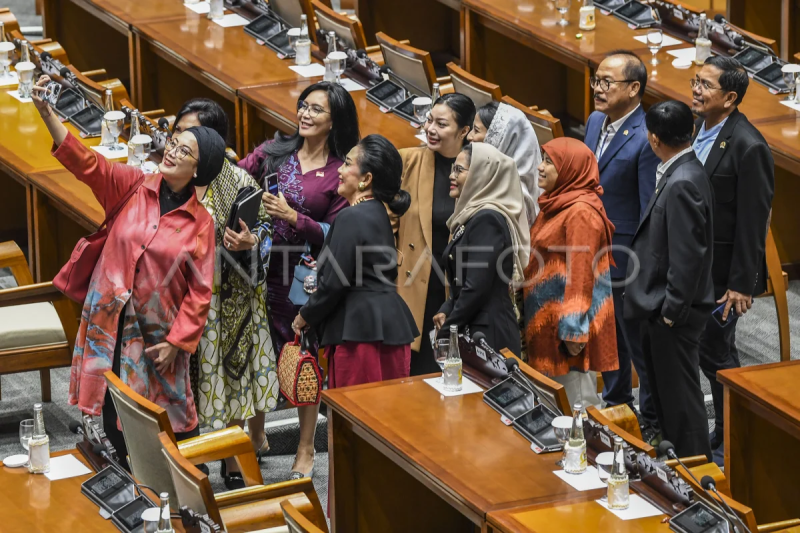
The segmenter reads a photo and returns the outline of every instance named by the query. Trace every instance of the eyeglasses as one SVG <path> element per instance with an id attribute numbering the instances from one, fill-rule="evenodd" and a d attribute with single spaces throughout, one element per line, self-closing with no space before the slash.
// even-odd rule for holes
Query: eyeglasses
<path id="1" fill-rule="evenodd" d="M 297 105 L 297 111 L 299 115 L 307 111 L 311 118 L 317 118 L 320 113 L 326 113 L 330 114 L 330 112 L 315 104 L 311 105 L 304 101 L 299 101 Z"/>
<path id="2" fill-rule="evenodd" d="M 469 167 L 462 167 L 461 165 L 453 164 L 451 167 L 451 173 L 456 175 L 460 175 L 463 172 L 469 171 Z"/>
<path id="3" fill-rule="evenodd" d="M 699 78 L 693 78 L 689 80 L 692 89 L 695 89 L 699 85 L 704 89 L 708 91 L 713 90 L 722 90 L 722 87 L 714 87 L 710 86 L 708 82 L 704 80 L 700 80 Z"/>
<path id="4" fill-rule="evenodd" d="M 630 83 L 638 80 L 617 80 L 599 79 L 595 76 L 591 76 L 589 82 L 590 80 L 590 86 L 594 88 L 599 86 L 603 91 L 608 91 L 612 83 Z"/>
<path id="5" fill-rule="evenodd" d="M 197 158 L 192 155 L 191 151 L 188 147 L 184 145 L 180 145 L 175 141 L 173 137 L 168 137 L 165 143 L 165 153 L 168 153 L 177 148 L 176 155 L 176 160 L 182 160 L 188 156 L 197 161 Z"/>

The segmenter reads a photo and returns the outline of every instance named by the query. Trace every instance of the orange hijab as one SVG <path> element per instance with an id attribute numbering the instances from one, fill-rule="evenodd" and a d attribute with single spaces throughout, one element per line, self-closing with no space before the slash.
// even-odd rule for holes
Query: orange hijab
<path id="1" fill-rule="evenodd" d="M 586 203 L 595 209 L 602 218 L 605 224 L 608 244 L 611 244 L 615 227 L 608 218 L 600 197 L 604 192 L 599 183 L 599 170 L 596 157 L 584 143 L 572 138 L 560 137 L 552 140 L 545 144 L 542 148 L 553 162 L 558 172 L 558 176 L 554 190 L 549 193 L 542 194 L 538 199 L 541 213 L 547 216 L 554 215 L 578 202 Z"/>

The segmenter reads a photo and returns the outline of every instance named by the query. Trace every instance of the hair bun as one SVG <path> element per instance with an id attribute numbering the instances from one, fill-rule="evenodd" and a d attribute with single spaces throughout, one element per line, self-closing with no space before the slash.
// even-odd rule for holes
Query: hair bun
<path id="1" fill-rule="evenodd" d="M 411 199 L 410 194 L 406 191 L 401 189 L 388 203 L 389 208 L 395 215 L 402 216 L 409 208 L 411 203 Z"/>

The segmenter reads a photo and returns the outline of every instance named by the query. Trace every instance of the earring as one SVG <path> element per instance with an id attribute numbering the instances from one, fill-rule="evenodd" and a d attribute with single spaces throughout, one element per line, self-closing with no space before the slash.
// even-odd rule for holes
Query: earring
<path id="1" fill-rule="evenodd" d="M 361 181 L 358 184 L 358 188 L 359 192 L 363 192 L 366 188 L 366 186 L 365 182 Z"/>

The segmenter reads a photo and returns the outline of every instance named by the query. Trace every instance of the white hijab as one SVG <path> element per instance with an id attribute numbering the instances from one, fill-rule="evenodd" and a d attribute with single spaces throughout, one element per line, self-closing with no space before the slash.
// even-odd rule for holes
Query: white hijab
<path id="1" fill-rule="evenodd" d="M 539 212 L 538 199 L 541 192 L 538 185 L 537 169 L 541 162 L 541 150 L 534 130 L 526 116 L 519 109 L 500 102 L 496 113 L 487 131 L 484 142 L 495 147 L 504 154 L 510 157 L 515 161 L 522 187 L 525 207 L 529 223 L 532 226 Z"/>

